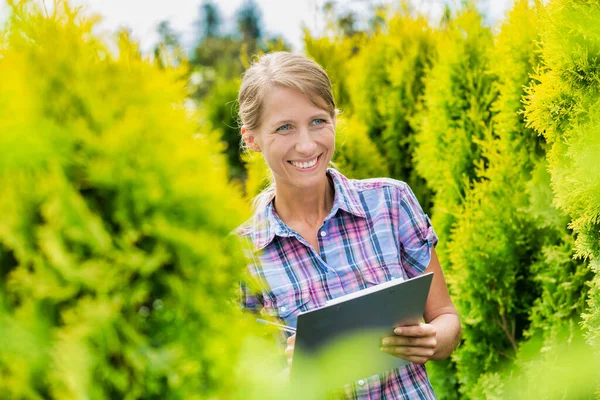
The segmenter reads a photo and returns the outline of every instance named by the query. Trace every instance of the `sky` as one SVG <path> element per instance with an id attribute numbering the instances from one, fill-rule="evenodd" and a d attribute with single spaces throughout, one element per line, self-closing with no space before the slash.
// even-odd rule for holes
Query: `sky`
<path id="1" fill-rule="evenodd" d="M 180 33 L 182 45 L 189 50 L 195 37 L 196 28 L 194 22 L 198 19 L 201 0 L 70 0 L 71 4 L 84 6 L 84 13 L 97 13 L 104 16 L 99 28 L 104 31 L 113 32 L 124 26 L 130 29 L 135 39 L 139 40 L 143 51 L 149 51 L 157 41 L 156 29 L 160 21 L 168 20 L 174 30 Z M 269 35 L 282 35 L 297 53 L 302 51 L 302 26 L 307 26 L 312 33 L 317 34 L 323 30 L 324 22 L 320 10 L 326 0 L 255 0 L 262 12 L 263 32 Z M 480 8 L 487 13 L 488 22 L 492 25 L 502 19 L 505 13 L 513 5 L 513 0 L 479 0 Z M 357 11 L 358 15 L 367 15 L 368 9 L 379 4 L 398 4 L 399 0 L 339 0 L 340 9 Z M 415 6 L 435 20 L 439 18 L 446 3 L 453 4 L 460 3 L 460 0 L 412 0 Z M 234 28 L 236 12 L 245 0 L 215 0 L 221 13 L 225 27 Z M 4 0 L 0 0 L 0 21 L 5 20 L 7 11 Z M 51 5 L 54 0 L 45 0 L 46 5 Z"/>

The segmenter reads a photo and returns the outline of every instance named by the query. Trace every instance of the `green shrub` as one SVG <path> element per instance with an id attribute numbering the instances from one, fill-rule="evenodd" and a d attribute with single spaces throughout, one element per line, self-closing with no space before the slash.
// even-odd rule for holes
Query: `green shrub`
<path id="1" fill-rule="evenodd" d="M 456 17 L 445 22 L 435 36 L 435 48 L 431 55 L 433 60 L 426 69 L 422 99 L 416 106 L 416 114 L 409 119 L 412 127 L 416 133 L 413 157 L 413 168 L 426 183 L 433 195 L 432 222 L 440 239 L 437 250 L 454 301 L 459 307 L 463 324 L 468 323 L 463 319 L 468 310 L 460 310 L 461 300 L 453 285 L 455 269 L 463 267 L 452 265 L 448 248 L 451 238 L 453 224 L 472 182 L 478 179 L 476 172 L 477 166 L 481 164 L 482 151 L 477 141 L 488 135 L 491 128 L 491 105 L 498 93 L 493 84 L 495 77 L 488 73 L 489 61 L 489 50 L 493 45 L 491 32 L 482 26 L 481 16 L 474 10 L 467 8 Z M 456 365 L 451 359 L 440 362 L 431 363 L 428 367 L 436 394 L 443 399 L 458 399 L 458 386 L 463 385 L 473 386 L 474 382 L 465 382 L 478 376 L 456 374 Z"/>
<path id="2" fill-rule="evenodd" d="M 357 35 L 353 37 L 331 37 L 327 36 L 317 38 L 313 37 L 307 29 L 304 30 L 304 44 L 306 55 L 313 59 L 323 67 L 331 80 L 334 97 L 336 102 L 336 106 L 344 112 L 351 107 L 350 102 L 350 98 L 347 79 L 350 72 L 350 61 L 362 42 L 362 35 Z"/>
<path id="3" fill-rule="evenodd" d="M 489 128 L 479 131 L 479 136 L 470 135 L 473 149 L 477 145 L 476 153 L 466 152 L 467 160 L 464 165 L 470 184 L 464 190 L 465 196 L 454 215 L 455 221 L 448 246 L 452 274 L 449 279 L 463 323 L 463 344 L 452 356 L 456 360 L 461 392 L 468 398 L 494 398 L 502 387 L 497 372 L 515 359 L 524 330 L 528 327 L 528 315 L 536 295 L 535 285 L 531 278 L 529 268 L 542 246 L 542 235 L 524 212 L 529 203 L 526 187 L 535 160 L 541 156 L 536 154 L 536 138 L 531 130 L 525 130 L 518 112 L 521 108 L 522 86 L 529 82 L 528 75 L 537 62 L 532 52 L 537 35 L 533 10 L 529 8 L 526 1 L 519 1 L 496 37 L 494 48 L 490 48 L 487 74 L 498 78 L 493 87 L 498 94 L 491 108 L 492 120 L 470 121 L 472 125 Z M 473 155 L 478 155 L 479 159 L 468 159 Z M 479 113 L 472 116 L 483 116 Z"/>
<path id="4" fill-rule="evenodd" d="M 224 143 L 229 169 L 230 178 L 240 180 L 245 176 L 245 168 L 240 151 L 240 129 L 238 125 L 238 108 L 237 97 L 239 88 L 241 83 L 241 79 L 226 79 L 218 77 L 210 92 L 203 98 L 200 104 L 206 120 L 215 131 L 220 133 L 221 140 Z"/>
<path id="5" fill-rule="evenodd" d="M 246 164 L 247 174 L 247 178 L 245 182 L 245 191 L 248 201 L 252 201 L 253 198 L 259 194 L 272 183 L 272 174 L 262 154 L 248 150 L 243 154 L 242 158 Z"/>
<path id="6" fill-rule="evenodd" d="M 413 189 L 426 210 L 429 208 L 430 192 L 422 179 L 414 171 L 415 134 L 409 121 L 414 116 L 419 98 L 423 92 L 423 77 L 434 49 L 435 34 L 424 17 L 410 15 L 409 11 L 399 11 L 389 17 L 386 23 L 386 28 L 375 34 L 361 46 L 358 54 L 352 61 L 348 78 L 353 109 L 358 117 L 367 125 L 369 135 L 387 160 L 391 177 L 406 181 Z"/>
<path id="7" fill-rule="evenodd" d="M 477 179 L 476 169 L 482 163 L 480 146 L 476 142 L 482 139 L 491 128 L 491 105 L 498 93 L 493 84 L 495 77 L 488 73 L 489 61 L 489 50 L 493 45 L 491 30 L 482 26 L 482 17 L 474 10 L 466 9 L 444 26 L 437 38 L 433 65 L 427 70 L 423 100 L 419 107 L 419 113 L 411 120 L 416 132 L 415 169 L 434 193 L 432 215 L 432 221 L 438 235 L 443 238 L 438 247 L 441 264 L 448 267 L 446 245 L 457 209 L 463 200 L 471 182 Z"/>
<path id="8" fill-rule="evenodd" d="M 336 128 L 336 153 L 333 160 L 338 169 L 349 178 L 359 179 L 388 176 L 387 160 L 380 154 L 368 135 L 366 126 L 355 116 L 339 116 Z"/>
<path id="9" fill-rule="evenodd" d="M 137 46 L 122 32 L 116 41 L 104 43 L 93 32 L 95 19 L 84 18 L 60 0 L 48 16 L 31 2 L 10 2 L 10 19 L 0 35 L 0 192 L 0 293 L 0 398 L 226 398 L 234 385 L 233 366 L 245 329 L 232 298 L 243 263 L 236 243 L 230 239 L 229 233 L 248 215 L 240 193 L 227 184 L 227 169 L 216 134 L 198 133 L 194 114 L 183 105 L 187 92 L 181 70 L 161 70 L 140 56 Z"/>
<path id="10" fill-rule="evenodd" d="M 584 317 L 584 325 L 590 342 L 600 343 L 600 163 L 600 52 L 600 4 L 597 0 L 587 1 L 554 0 L 546 6 L 540 19 L 541 33 L 541 56 L 544 64 L 535 77 L 537 83 L 531 86 L 527 97 L 526 114 L 528 125 L 544 136 L 549 145 L 547 158 L 554 196 L 554 203 L 571 217 L 570 227 L 576 235 L 576 257 L 589 261 L 595 274 L 589 293 L 589 308 Z"/>
<path id="11" fill-rule="evenodd" d="M 578 335 L 577 321 L 582 310 L 588 276 L 585 264 L 572 261 L 573 241 L 567 229 L 567 219 L 548 200 L 549 184 L 541 173 L 544 167 L 545 143 L 537 138 L 534 132 L 524 126 L 521 99 L 524 94 L 523 88 L 530 80 L 529 76 L 539 63 L 534 47 L 539 35 L 535 10 L 525 0 L 517 2 L 497 36 L 490 57 L 490 73 L 497 77 L 498 98 L 493 104 L 492 128 L 477 143 L 481 150 L 482 161 L 476 169 L 477 178 L 471 185 L 457 215 L 449 246 L 450 257 L 453 273 L 450 279 L 463 319 L 463 344 L 453 357 L 456 361 L 461 390 L 469 398 L 501 398 L 504 384 L 500 374 L 513 369 L 524 341 L 533 336 L 542 338 L 543 346 L 537 350 L 549 351 L 567 339 Z"/>

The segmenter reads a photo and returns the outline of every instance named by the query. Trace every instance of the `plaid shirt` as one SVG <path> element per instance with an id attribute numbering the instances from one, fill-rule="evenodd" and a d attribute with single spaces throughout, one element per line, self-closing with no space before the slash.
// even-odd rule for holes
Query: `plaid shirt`
<path id="1" fill-rule="evenodd" d="M 387 178 L 350 180 L 334 169 L 328 169 L 327 173 L 332 179 L 335 191 L 333 206 L 318 232 L 318 252 L 303 238 L 280 219 L 270 202 L 264 209 L 258 210 L 250 220 L 236 232 L 251 241 L 253 249 L 250 255 L 249 272 L 263 290 L 255 296 L 243 287 L 243 307 L 278 317 L 288 325 L 295 327 L 297 313 L 324 306 L 328 300 L 397 278 L 405 279 L 419 275 L 427 268 L 431 257 L 431 249 L 438 241 L 428 217 L 423 211 L 409 186 L 403 182 Z M 353 399 L 435 399 L 424 365 L 410 364 L 404 367 L 357 381 L 345 388 L 347 397 Z"/>

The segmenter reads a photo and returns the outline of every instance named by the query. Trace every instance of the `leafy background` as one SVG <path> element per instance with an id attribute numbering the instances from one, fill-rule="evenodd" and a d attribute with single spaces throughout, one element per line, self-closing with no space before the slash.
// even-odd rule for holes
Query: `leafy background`
<path id="1" fill-rule="evenodd" d="M 281 354 L 270 332 L 261 331 L 236 306 L 236 288 L 245 267 L 240 243 L 229 233 L 250 215 L 249 200 L 270 182 L 261 156 L 241 153 L 235 103 L 241 75 L 255 54 L 289 48 L 281 38 L 263 36 L 255 3 L 240 8 L 235 32 L 222 33 L 218 5 L 204 1 L 201 33 L 191 55 L 180 49 L 177 32 L 166 22 L 159 25 L 160 42 L 147 56 L 125 30 L 103 38 L 93 30 L 97 20 L 58 0 L 50 12 L 35 1 L 10 0 L 10 16 L 0 36 L 0 398 L 210 398 L 280 398 L 286 389 Z M 333 1 L 324 12 L 328 28 L 321 37 L 305 32 L 305 53 L 323 65 L 332 79 L 341 114 L 337 129 L 336 166 L 349 177 L 389 176 L 410 183 L 440 236 L 438 251 L 463 327 L 463 341 L 450 359 L 426 365 L 437 393 L 441 399 L 554 398 L 599 398 L 597 372 L 600 329 L 600 28 L 600 1 L 551 0 L 543 3 L 518 0 L 498 29 L 489 28 L 477 8 L 467 1 L 457 12 L 447 10 L 441 21 L 429 21 L 404 4 L 374 10 L 369 27 L 358 29 L 353 14 L 338 14 Z M 318 398 L 324 394 L 308 388 L 306 393 L 286 393 L 289 398 Z"/>

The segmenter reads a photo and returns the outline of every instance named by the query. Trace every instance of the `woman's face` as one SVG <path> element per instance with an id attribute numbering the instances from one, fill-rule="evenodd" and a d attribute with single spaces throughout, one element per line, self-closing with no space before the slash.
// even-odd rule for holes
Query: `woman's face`
<path id="1" fill-rule="evenodd" d="M 304 189 L 315 187 L 323 183 L 327 166 L 331 159 L 335 148 L 335 121 L 326 110 L 318 107 L 310 101 L 308 97 L 294 89 L 273 86 L 268 91 L 263 104 L 263 114 L 260 126 L 255 130 L 249 131 L 242 128 L 243 137 L 251 149 L 262 152 L 265 159 L 273 173 L 278 186 L 284 185 Z"/>

